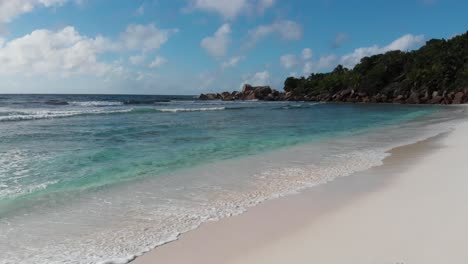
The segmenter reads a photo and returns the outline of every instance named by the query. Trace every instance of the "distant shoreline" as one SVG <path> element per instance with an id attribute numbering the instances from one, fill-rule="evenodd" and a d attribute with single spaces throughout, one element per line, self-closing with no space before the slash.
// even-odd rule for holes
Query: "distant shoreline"
<path id="1" fill-rule="evenodd" d="M 284 82 L 284 92 L 277 91 L 267 86 L 259 86 L 255 87 L 245 84 L 242 91 L 202 94 L 198 97 L 203 100 L 217 99 L 229 101 L 234 100 L 295 101 L 330 102 L 369 103 L 420 104 L 461 104 L 468 103 L 468 31 L 462 34 L 449 39 L 431 39 L 418 50 L 407 52 L 392 50 L 385 53 L 362 58 L 352 69 L 339 64 L 332 71 L 325 73 L 312 73 L 308 76 L 300 77 L 288 77 Z"/>
<path id="2" fill-rule="evenodd" d="M 366 93 L 357 91 L 353 89 L 348 89 L 338 92 L 331 96 L 318 96 L 296 95 L 292 92 L 280 92 L 268 86 L 253 86 L 246 84 L 240 92 L 238 91 L 218 93 L 213 93 L 201 94 L 197 99 L 204 100 L 242 101 L 252 100 L 265 101 L 300 101 L 319 102 L 354 103 L 378 103 L 401 104 L 431 104 L 435 105 L 464 104 L 468 103 L 468 87 L 462 91 L 449 93 L 445 91 L 441 93 L 435 91 L 431 94 L 426 93 L 422 95 L 416 91 L 409 94 L 400 94 L 393 97 L 378 93 L 374 96 L 370 96 Z"/>

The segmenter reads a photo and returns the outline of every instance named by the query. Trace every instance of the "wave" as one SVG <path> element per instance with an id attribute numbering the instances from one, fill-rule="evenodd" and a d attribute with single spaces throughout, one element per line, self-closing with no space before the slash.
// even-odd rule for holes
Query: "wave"
<path id="1" fill-rule="evenodd" d="M 44 104 L 51 105 L 66 105 L 86 107 L 101 107 L 112 106 L 133 105 L 150 105 L 160 103 L 164 103 L 171 102 L 171 100 L 160 99 L 156 100 L 135 100 L 113 101 L 68 101 L 56 100 L 55 99 L 44 102 Z"/>
<path id="2" fill-rule="evenodd" d="M 23 121 L 32 120 L 47 119 L 60 118 L 76 116 L 85 115 L 113 114 L 118 113 L 127 113 L 133 111 L 133 109 L 123 109 L 121 110 L 113 110 L 109 111 L 101 110 L 74 111 L 47 111 L 25 112 L 19 112 L 5 116 L 0 116 L 0 122 L 15 121 Z"/>
<path id="3" fill-rule="evenodd" d="M 156 100 L 127 100 L 122 102 L 122 104 L 127 105 L 149 105 L 158 103 L 162 103 L 171 102 L 171 100 L 167 99 L 158 99 Z"/>
<path id="4" fill-rule="evenodd" d="M 226 110 L 226 107 L 206 107 L 202 108 L 163 108 L 155 109 L 156 111 L 161 112 L 191 112 L 210 111 L 219 111 Z"/>
<path id="5" fill-rule="evenodd" d="M 69 110 L 61 110 L 25 111 L 11 112 L 4 115 L 0 115 L 0 122 L 15 121 L 21 121 L 45 119 L 62 118 L 77 116 L 88 115 L 118 114 L 121 113 L 149 113 L 153 112 L 168 113 L 191 112 L 217 111 L 232 110 L 245 110 L 254 108 L 252 107 L 244 107 L 246 106 L 234 107 L 217 106 L 215 107 L 196 107 L 174 108 L 150 108 L 148 107 L 144 108 L 110 109 Z M 123 106 L 123 102 L 99 101 L 85 101 L 83 102 L 69 102 L 71 105 L 95 107 Z M 276 108 L 272 110 L 279 110 L 302 109 L 309 108 L 320 103 L 311 104 L 288 105 Z"/>
<path id="6" fill-rule="evenodd" d="M 47 100 L 45 103 L 45 104 L 50 105 L 66 105 L 70 104 L 66 101 L 65 101 L 54 99 L 50 100 Z"/>
<path id="7" fill-rule="evenodd" d="M 73 102 L 68 102 L 69 105 L 79 106 L 90 107 L 95 107 L 114 106 L 121 106 L 125 103 L 121 102 L 111 101 L 71 101 Z"/>
<path id="8" fill-rule="evenodd" d="M 274 109 L 276 110 L 286 110 L 303 109 L 310 108 L 314 106 L 323 103 L 309 103 L 305 104 L 290 104 L 280 107 Z"/>
<path id="9" fill-rule="evenodd" d="M 210 108 L 159 108 L 130 108 L 126 109 L 106 110 L 91 110 L 75 111 L 71 110 L 67 111 L 34 111 L 29 112 L 23 111 L 10 113 L 7 115 L 0 116 L 0 122 L 17 121 L 24 121 L 46 119 L 62 118 L 78 116 L 91 115 L 119 114 L 126 113 L 139 113 L 170 112 L 174 113 L 181 112 L 189 112 L 212 111 L 217 111 L 226 110 L 226 107 L 212 107 Z M 235 110 L 239 108 L 231 108 L 231 110 Z"/>

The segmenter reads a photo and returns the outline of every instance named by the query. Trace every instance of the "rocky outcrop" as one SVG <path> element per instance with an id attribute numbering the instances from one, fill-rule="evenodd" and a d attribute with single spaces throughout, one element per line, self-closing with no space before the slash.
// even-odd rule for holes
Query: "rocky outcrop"
<path id="1" fill-rule="evenodd" d="M 467 101 L 467 98 L 464 92 L 458 92 L 454 95 L 454 99 L 452 100 L 452 104 L 459 104 L 463 103 Z"/>
<path id="2" fill-rule="evenodd" d="M 284 99 L 284 95 L 278 91 L 273 89 L 269 86 L 258 86 L 254 87 L 246 83 L 243 87 L 241 92 L 237 91 L 231 92 L 215 93 L 201 94 L 199 97 L 200 100 L 222 100 L 226 101 L 237 100 L 256 100 L 275 101 L 279 101 Z"/>
<path id="3" fill-rule="evenodd" d="M 333 94 L 306 95 L 296 94 L 292 91 L 280 92 L 268 86 L 252 86 L 245 83 L 241 91 L 201 94 L 199 97 L 200 100 L 222 100 L 226 101 L 239 100 L 281 101 L 305 101 L 328 102 L 366 103 L 382 103 L 405 104 L 463 104 L 468 103 L 468 87 L 461 89 L 457 92 L 438 91 L 428 92 L 427 90 L 422 92 L 418 91 L 405 92 L 401 91 L 395 86 L 390 87 L 381 93 L 370 95 L 365 92 L 361 92 L 350 88 L 339 91 Z"/>

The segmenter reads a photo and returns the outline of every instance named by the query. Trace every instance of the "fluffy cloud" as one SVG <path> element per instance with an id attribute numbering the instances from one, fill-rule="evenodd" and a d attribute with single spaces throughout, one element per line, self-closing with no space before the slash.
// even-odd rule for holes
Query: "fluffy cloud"
<path id="1" fill-rule="evenodd" d="M 237 64 L 241 61 L 245 59 L 245 57 L 243 56 L 234 56 L 227 61 L 223 62 L 221 66 L 224 69 L 229 68 L 237 66 Z"/>
<path id="2" fill-rule="evenodd" d="M 205 37 L 201 42 L 201 47 L 205 49 L 209 54 L 215 57 L 221 57 L 225 55 L 227 51 L 229 44 L 231 40 L 230 33 L 231 35 L 231 29 L 229 24 L 223 24 L 214 34 L 213 36 Z"/>
<path id="3" fill-rule="evenodd" d="M 249 47 L 253 47 L 258 41 L 271 35 L 276 34 L 280 36 L 284 40 L 298 40 L 302 38 L 303 31 L 301 26 L 297 23 L 293 21 L 287 20 L 280 20 L 268 25 L 261 25 L 249 31 L 248 36 L 248 43 L 247 41 Z"/>
<path id="4" fill-rule="evenodd" d="M 101 75 L 113 71 L 113 65 L 102 63 L 98 61 L 98 55 L 111 50 L 114 46 L 110 40 L 100 36 L 93 38 L 81 35 L 72 27 L 66 27 L 58 31 L 40 30 L 36 30 L 29 34 L 19 38 L 6 42 L 0 42 L 0 74 L 13 74 L 17 73 L 40 74 L 54 74 L 67 75 L 75 73 L 89 73 L 97 75 Z"/>
<path id="5" fill-rule="evenodd" d="M 153 50 L 158 49 L 169 40 L 169 37 L 173 34 L 178 32 L 178 29 L 162 29 L 158 28 L 153 24 L 144 25 L 136 24 L 132 24 L 127 27 L 125 31 L 121 35 L 121 39 L 122 43 L 126 48 L 134 50 L 150 51 Z"/>
<path id="6" fill-rule="evenodd" d="M 334 66 L 335 66 L 336 63 L 338 59 L 336 55 L 330 54 L 332 55 L 328 55 L 322 56 L 316 61 L 310 61 L 305 63 L 303 71 L 305 75 L 315 72 L 328 69 Z"/>
<path id="7" fill-rule="evenodd" d="M 68 0 L 0 0 L 0 23 L 7 23 L 12 21 L 16 17 L 22 14 L 30 12 L 36 8 L 40 6 L 47 7 L 51 7 L 63 5 Z"/>
<path id="8" fill-rule="evenodd" d="M 168 41 L 169 35 L 176 31 L 159 29 L 151 25 L 130 25 L 117 41 L 100 36 L 92 37 L 81 35 L 74 27 L 70 26 L 54 31 L 44 29 L 36 30 L 24 36 L 7 41 L 0 39 L 0 74 L 5 76 L 19 74 L 29 75 L 40 74 L 56 77 L 63 77 L 81 74 L 100 76 L 116 73 L 121 73 L 125 70 L 122 65 L 123 61 L 111 62 L 106 62 L 99 59 L 100 55 L 110 52 L 127 52 L 131 50 L 140 50 L 144 52 L 156 49 Z M 128 57 L 130 63 L 136 65 L 144 63 L 147 55 L 143 54 Z M 159 55 L 148 67 L 159 67 L 168 61 Z"/>
<path id="9" fill-rule="evenodd" d="M 290 69 L 296 67 L 298 64 L 299 63 L 297 58 L 295 55 L 291 54 L 287 54 L 280 57 L 280 62 L 283 67 L 287 69 Z"/>
<path id="10" fill-rule="evenodd" d="M 310 48 L 306 48 L 302 50 L 302 57 L 304 60 L 308 60 L 312 58 L 313 54 L 313 52 Z"/>
<path id="11" fill-rule="evenodd" d="M 241 85 L 241 87 L 245 84 L 249 84 L 255 86 L 260 86 L 269 84 L 270 78 L 270 76 L 269 72 L 265 70 L 265 71 L 255 73 L 255 74 L 248 76 L 245 78 Z"/>
<path id="12" fill-rule="evenodd" d="M 275 1 L 273 0 L 190 0 L 188 7 L 184 9 L 185 11 L 200 10 L 204 11 L 217 13 L 226 19 L 233 19 L 238 16 L 243 12 L 248 13 L 252 13 L 253 10 L 257 10 L 259 13 L 263 13 L 267 9 L 273 6 Z"/>
<path id="13" fill-rule="evenodd" d="M 275 0 L 260 0 L 257 7 L 259 13 L 264 13 L 266 9 L 270 8 L 271 7 L 275 4 Z"/>
<path id="14" fill-rule="evenodd" d="M 410 34 L 407 34 L 395 40 L 389 44 L 383 47 L 376 45 L 368 47 L 364 47 L 356 49 L 351 53 L 344 55 L 341 59 L 341 64 L 349 68 L 353 67 L 360 62 L 361 58 L 365 57 L 394 50 L 400 50 L 404 51 L 415 47 L 424 43 L 425 39 L 424 35 L 419 35 L 415 36 Z"/>
<path id="15" fill-rule="evenodd" d="M 145 59 L 145 56 L 143 55 L 133 55 L 135 56 L 130 56 L 129 59 L 130 63 L 134 65 L 138 65 L 143 63 Z"/>
<path id="16" fill-rule="evenodd" d="M 160 67 L 165 64 L 167 63 L 167 59 L 164 58 L 160 56 L 156 56 L 155 60 L 152 61 L 149 65 L 150 68 L 156 68 Z"/>

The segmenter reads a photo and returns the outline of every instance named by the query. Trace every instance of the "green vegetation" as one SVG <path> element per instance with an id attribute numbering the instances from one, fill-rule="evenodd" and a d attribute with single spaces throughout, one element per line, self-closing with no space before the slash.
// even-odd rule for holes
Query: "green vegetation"
<path id="1" fill-rule="evenodd" d="M 393 51 L 369 57 L 365 57 L 352 69 L 348 69 L 339 64 L 331 73 L 314 73 L 307 77 L 298 78 L 290 77 L 286 79 L 284 85 L 285 92 L 296 98 L 301 97 L 312 100 L 337 101 L 348 101 L 341 96 L 351 93 L 355 95 L 353 100 L 362 101 L 371 101 L 379 96 L 390 102 L 401 99 L 407 100 L 412 97 L 418 103 L 428 102 L 437 95 L 444 96 L 451 93 L 452 98 L 455 93 L 461 91 L 467 94 L 468 86 L 468 32 L 448 40 L 442 39 L 432 39 L 419 49 L 411 52 Z"/>

